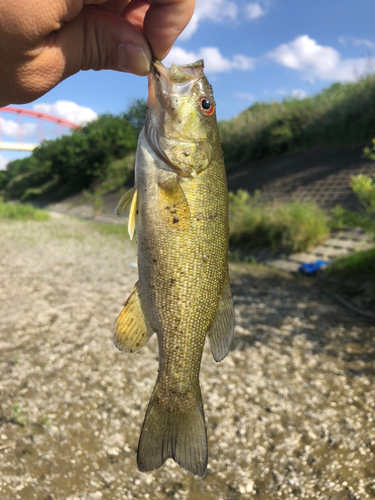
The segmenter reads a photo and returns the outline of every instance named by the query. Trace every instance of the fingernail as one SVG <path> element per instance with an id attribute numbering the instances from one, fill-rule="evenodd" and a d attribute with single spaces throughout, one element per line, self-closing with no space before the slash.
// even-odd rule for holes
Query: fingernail
<path id="1" fill-rule="evenodd" d="M 166 58 L 169 53 L 170 53 L 171 49 L 170 47 L 162 56 L 159 60 L 161 61 L 165 60 L 163 59 Z"/>
<path id="2" fill-rule="evenodd" d="M 119 70 L 126 72 L 135 74 L 140 76 L 144 76 L 148 74 L 150 70 L 151 58 L 151 52 L 148 58 L 143 48 L 139 46 L 128 43 L 124 43 L 119 46 L 118 51 L 118 55 L 117 62 Z"/>

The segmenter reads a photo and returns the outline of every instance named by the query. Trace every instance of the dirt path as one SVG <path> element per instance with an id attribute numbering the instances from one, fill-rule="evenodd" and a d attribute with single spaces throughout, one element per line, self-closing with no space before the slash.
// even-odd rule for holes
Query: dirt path
<path id="1" fill-rule="evenodd" d="M 238 265 L 231 268 L 236 312 L 236 328 L 232 351 L 221 364 L 215 364 L 207 346 L 203 358 L 201 377 L 209 440 L 209 468 L 205 479 L 194 478 L 169 460 L 159 471 L 147 474 L 137 472 L 135 456 L 140 428 L 157 372 L 157 346 L 155 337 L 137 354 L 128 357 L 112 346 L 111 327 L 137 277 L 137 271 L 130 266 L 136 259 L 136 248 L 117 236 L 103 236 L 91 223 L 62 217 L 45 223 L 0 222 L 0 498 L 6 500 L 76 500 L 173 499 L 180 500 L 289 499 L 360 500 L 375 497 L 375 365 L 375 326 L 331 300 L 308 280 L 297 280 L 264 268 Z"/>

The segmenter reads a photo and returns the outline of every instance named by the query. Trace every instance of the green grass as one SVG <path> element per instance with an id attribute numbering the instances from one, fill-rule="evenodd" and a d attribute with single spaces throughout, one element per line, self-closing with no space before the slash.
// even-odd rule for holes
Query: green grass
<path id="1" fill-rule="evenodd" d="M 238 161 L 248 161 L 261 158 L 278 156 L 287 153 L 292 153 L 318 146 L 346 145 L 351 144 L 364 144 L 372 139 L 375 135 L 375 115 L 372 111 L 375 107 L 375 75 L 371 75 L 354 83 L 344 84 L 336 83 L 318 95 L 301 100 L 288 98 L 281 102 L 263 103 L 256 103 L 229 121 L 220 122 L 219 126 L 224 154 L 227 163 Z"/>
<path id="2" fill-rule="evenodd" d="M 273 252 L 301 252 L 322 242 L 329 236 L 328 215 L 311 202 L 301 202 L 258 204 L 259 192 L 253 198 L 245 191 L 240 190 L 235 194 L 229 193 L 229 210 L 230 242 L 231 246 L 242 247 L 247 249 L 271 246 Z"/>
<path id="3" fill-rule="evenodd" d="M 341 258 L 337 260 L 330 266 L 326 269 L 324 274 L 328 277 L 351 278 L 359 279 L 362 278 L 375 279 L 375 248 L 369 250 L 357 252 L 347 257 Z"/>
<path id="4" fill-rule="evenodd" d="M 16 204 L 4 203 L 0 197 L 0 219 L 22 220 L 26 220 L 45 221 L 49 219 L 49 214 L 47 211 L 34 208 L 32 205 L 26 204 Z"/>
<path id="5" fill-rule="evenodd" d="M 129 238 L 128 232 L 128 228 L 127 224 L 119 225 L 121 224 L 104 224 L 99 222 L 89 221 L 83 221 L 88 224 L 89 224 L 92 229 L 96 231 L 105 236 L 109 236 L 114 235 L 118 236 L 122 239 Z M 132 239 L 135 240 L 135 238 Z"/>

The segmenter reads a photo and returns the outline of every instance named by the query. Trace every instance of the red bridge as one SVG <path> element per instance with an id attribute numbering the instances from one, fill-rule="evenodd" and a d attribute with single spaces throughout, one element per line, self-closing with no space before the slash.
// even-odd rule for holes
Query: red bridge
<path id="1" fill-rule="evenodd" d="M 40 143 L 44 138 L 44 122 L 51 122 L 56 124 L 56 135 L 61 135 L 64 129 L 65 128 L 72 129 L 76 129 L 80 128 L 80 125 L 71 121 L 52 115 L 45 113 L 22 108 L 14 106 L 8 106 L 6 107 L 0 108 L 0 149 L 7 150 L 12 150 L 31 151 L 39 144 L 28 143 L 24 143 L 24 124 L 23 117 L 29 117 L 37 119 L 37 133 L 38 143 Z M 5 142 L 1 139 L 3 134 L 2 127 L 2 122 L 1 118 L 3 113 L 17 114 L 18 118 L 18 142 Z"/>

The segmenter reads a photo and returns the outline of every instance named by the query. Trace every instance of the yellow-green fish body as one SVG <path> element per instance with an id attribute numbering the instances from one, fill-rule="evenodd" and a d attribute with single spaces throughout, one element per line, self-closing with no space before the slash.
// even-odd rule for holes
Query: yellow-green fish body
<path id="1" fill-rule="evenodd" d="M 137 234 L 139 281 L 120 315 L 116 326 L 115 341 L 118 348 L 134 352 L 141 347 L 155 331 L 158 337 L 160 366 L 157 380 L 147 411 L 140 438 L 138 452 L 138 468 L 147 471 L 160 467 L 167 458 L 172 457 L 182 466 L 195 474 L 204 475 L 207 463 L 207 444 L 202 399 L 199 386 L 199 373 L 205 337 L 209 335 L 212 352 L 218 362 L 228 353 L 233 332 L 233 308 L 229 282 L 227 261 L 228 249 L 228 209 L 226 177 L 215 113 L 212 90 L 203 73 L 203 63 L 199 61 L 193 65 L 165 67 L 156 61 L 149 83 L 148 113 L 145 127 L 140 136 L 137 155 L 135 189 L 133 196 L 127 196 L 118 210 L 126 213 L 130 204 L 130 226 L 136 224 Z"/>

